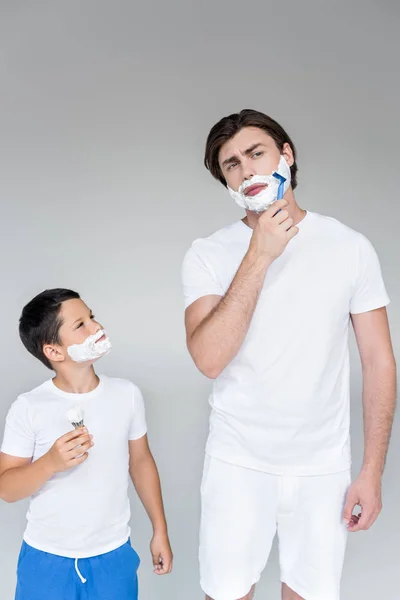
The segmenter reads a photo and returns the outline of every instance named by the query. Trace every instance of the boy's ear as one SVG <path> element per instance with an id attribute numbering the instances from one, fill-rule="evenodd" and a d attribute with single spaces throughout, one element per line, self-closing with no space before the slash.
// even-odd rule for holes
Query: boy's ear
<path id="1" fill-rule="evenodd" d="M 61 362 L 65 360 L 64 354 L 62 352 L 59 346 L 47 344 L 43 346 L 43 353 L 48 360 L 52 362 Z"/>

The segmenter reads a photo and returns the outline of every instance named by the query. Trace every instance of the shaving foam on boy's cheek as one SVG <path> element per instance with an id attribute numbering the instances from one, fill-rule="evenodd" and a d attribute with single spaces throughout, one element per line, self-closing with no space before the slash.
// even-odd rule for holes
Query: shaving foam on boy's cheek
<path id="1" fill-rule="evenodd" d="M 267 209 L 272 203 L 276 201 L 278 196 L 279 182 L 272 174 L 268 175 L 256 175 L 252 178 L 242 183 L 237 192 L 228 187 L 228 191 L 235 202 L 242 208 L 255 212 L 261 212 Z M 291 176 L 290 168 L 282 154 L 276 171 L 283 176 L 286 180 L 284 184 L 284 194 L 290 186 Z M 267 186 L 254 196 L 248 196 L 244 193 L 247 188 L 257 183 L 261 183 Z"/>
<path id="2" fill-rule="evenodd" d="M 90 336 L 81 344 L 75 344 L 67 347 L 68 354 L 72 360 L 79 363 L 95 360 L 109 353 L 112 346 L 108 337 L 101 341 L 97 341 L 107 334 L 102 330 L 101 330 Z"/>

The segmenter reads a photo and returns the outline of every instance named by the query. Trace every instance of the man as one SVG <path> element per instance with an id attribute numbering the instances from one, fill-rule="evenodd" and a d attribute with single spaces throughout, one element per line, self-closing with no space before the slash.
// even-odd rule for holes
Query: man
<path id="1" fill-rule="evenodd" d="M 201 585 L 209 600 L 250 600 L 267 560 L 275 533 L 278 533 L 283 600 L 338 600 L 347 532 L 369 529 L 381 510 L 381 481 L 395 407 L 395 366 L 385 306 L 390 303 L 382 279 L 378 258 L 370 242 L 362 235 L 333 219 L 299 208 L 293 192 L 297 184 L 296 148 L 280 124 L 260 112 L 245 110 L 222 119 L 211 130 L 206 144 L 205 165 L 246 211 L 245 218 L 204 239 L 196 240 L 186 255 L 183 267 L 188 352 L 201 372 L 215 380 L 210 400 L 212 413 L 202 485 L 202 513 L 200 543 Z M 363 366 L 363 400 L 365 427 L 365 451 L 361 473 L 350 485 L 349 392 L 348 328 L 352 321 Z"/>

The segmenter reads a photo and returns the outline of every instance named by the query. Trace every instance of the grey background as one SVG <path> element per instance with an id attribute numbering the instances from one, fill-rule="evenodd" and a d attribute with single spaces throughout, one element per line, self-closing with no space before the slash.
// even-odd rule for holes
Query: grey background
<path id="1" fill-rule="evenodd" d="M 150 527 L 141 505 L 133 498 L 133 541 L 143 559 L 140 573 L 141 599 L 199 599 L 197 552 L 199 508 L 198 492 L 207 427 L 209 382 L 196 371 L 185 349 L 180 274 L 181 258 L 194 238 L 208 234 L 242 215 L 219 184 L 202 167 L 204 141 L 211 126 L 222 116 L 249 106 L 264 111 L 280 121 L 294 139 L 299 152 L 299 186 L 297 196 L 300 206 L 338 218 L 368 236 L 377 248 L 392 303 L 389 309 L 395 351 L 399 346 L 399 234 L 398 170 L 399 160 L 399 5 L 396 1 L 276 2 L 255 1 L 251 3 L 178 1 L 136 3 L 125 1 L 12 2 L 0 2 L 0 179 L 1 211 L 0 228 L 2 342 L 0 350 L 1 380 L 0 421 L 17 394 L 38 384 L 51 374 L 23 350 L 17 335 L 17 321 L 23 304 L 45 287 L 64 286 L 77 289 L 112 335 L 115 351 L 98 366 L 104 373 L 131 378 L 142 388 L 146 398 L 151 445 L 160 469 L 175 558 L 174 574 L 160 579 L 152 574 L 149 551 Z M 372 531 L 350 537 L 343 582 L 343 600 L 397 597 L 399 480 L 396 458 L 400 450 L 397 420 L 385 476 L 383 513 Z M 24 525 L 26 501 L 11 505 L 0 503 L 0 597 L 5 600 L 13 598 L 16 560 Z M 361 380 L 359 361 L 352 339 L 353 445 L 355 473 L 362 455 Z M 258 588 L 257 599 L 280 597 L 276 549 Z"/>

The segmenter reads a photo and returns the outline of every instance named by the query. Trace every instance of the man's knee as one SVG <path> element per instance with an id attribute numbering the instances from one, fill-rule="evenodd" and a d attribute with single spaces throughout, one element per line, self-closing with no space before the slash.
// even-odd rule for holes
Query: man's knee
<path id="1" fill-rule="evenodd" d="M 283 584 L 282 587 L 282 600 L 305 600 L 285 584 Z"/>
<path id="2" fill-rule="evenodd" d="M 247 595 L 243 597 L 234 600 L 253 600 L 254 596 L 255 586 L 253 586 Z M 207 596 L 206 595 L 206 600 L 213 600 L 211 597 Z"/>

